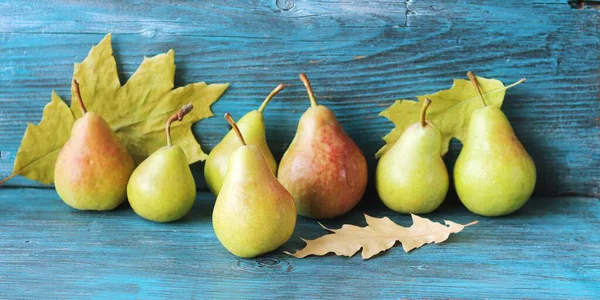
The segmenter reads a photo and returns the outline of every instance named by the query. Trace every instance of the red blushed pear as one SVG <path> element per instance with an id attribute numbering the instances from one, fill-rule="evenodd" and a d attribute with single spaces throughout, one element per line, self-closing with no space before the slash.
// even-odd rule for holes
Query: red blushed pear
<path id="1" fill-rule="evenodd" d="M 81 210 L 112 210 L 124 201 L 126 197 L 126 189 L 129 178 L 134 169 L 134 162 L 131 156 L 104 119 L 95 113 L 87 111 L 80 94 L 78 81 L 74 80 L 75 95 L 78 99 L 83 116 L 74 123 L 71 136 L 58 155 L 55 167 L 55 187 L 58 194 L 65 203 L 74 208 Z"/>
<path id="2" fill-rule="evenodd" d="M 331 218 L 342 215 L 350 210 L 359 202 L 363 195 L 367 184 L 367 165 L 365 157 L 353 140 L 349 137 L 337 120 L 333 112 L 323 105 L 318 105 L 307 77 L 303 73 L 299 75 L 307 90 L 311 105 L 301 117 L 295 137 L 281 160 L 277 178 L 292 195 L 296 202 L 297 210 L 300 215 L 318 219 Z"/>

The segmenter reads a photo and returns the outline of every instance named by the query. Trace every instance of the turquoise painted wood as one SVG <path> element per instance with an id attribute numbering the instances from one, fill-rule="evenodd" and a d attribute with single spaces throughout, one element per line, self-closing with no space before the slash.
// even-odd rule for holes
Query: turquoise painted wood
<path id="1" fill-rule="evenodd" d="M 152 298 L 191 299 L 223 298 L 228 299 L 285 298 L 289 299 L 338 298 L 372 299 L 377 298 L 413 299 L 434 298 L 479 299 L 485 298 L 576 299 L 599 299 L 600 292 L 600 237 L 597 233 L 600 223 L 600 201 L 592 198 L 534 198 L 518 213 L 502 218 L 476 218 L 454 200 L 443 205 L 439 211 L 427 216 L 436 221 L 447 219 L 465 223 L 478 219 L 479 223 L 450 238 L 446 243 L 425 246 L 406 255 L 399 246 L 365 262 L 358 256 L 350 258 L 332 256 L 297 259 L 283 254 L 282 250 L 294 250 L 304 246 L 299 237 L 314 238 L 326 233 L 314 220 L 300 218 L 292 239 L 275 252 L 256 259 L 239 259 L 228 253 L 218 242 L 210 222 L 214 197 L 208 193 L 200 193 L 192 212 L 180 222 L 169 224 L 157 224 L 140 219 L 127 205 L 111 212 L 82 212 L 73 210 L 63 204 L 52 189 L 3 189 L 0 194 L 0 299 L 39 298 L 148 299 Z M 410 226 L 410 217 L 393 213 L 379 205 L 362 205 L 342 218 L 323 222 L 327 227 L 338 228 L 343 222 L 365 226 L 362 212 L 378 217 L 388 216 L 401 225 Z"/>
<path id="2" fill-rule="evenodd" d="M 427 216 L 435 221 L 480 222 L 439 245 L 429 245 L 408 254 L 396 247 L 371 260 L 332 256 L 298 260 L 281 253 L 304 246 L 300 238 L 315 238 L 325 233 L 314 220 L 300 218 L 293 238 L 280 249 L 257 259 L 238 259 L 227 252 L 217 241 L 210 222 L 214 196 L 200 191 L 194 209 L 183 221 L 170 224 L 154 224 L 137 217 L 126 204 L 113 212 L 75 212 L 60 201 L 54 190 L 18 177 L 0 187 L 0 298 L 90 298 L 94 299 L 169 298 L 444 298 L 477 299 L 485 298 L 600 299 L 600 183 L 600 11 L 587 4 L 578 9 L 577 1 L 549 0 L 349 1 L 345 0 L 170 1 L 0 1 L 0 178 L 9 174 L 27 122 L 37 123 L 53 89 L 68 100 L 72 68 L 107 32 L 113 32 L 113 45 L 123 84 L 144 57 L 176 49 L 176 86 L 198 81 L 233 83 L 225 95 L 212 108 L 217 117 L 200 121 L 193 129 L 206 151 L 211 150 L 229 128 L 220 116 L 228 110 L 237 118 L 258 106 L 266 94 L 280 82 L 293 84 L 271 103 L 266 112 L 268 141 L 276 157 L 280 158 L 293 136 L 298 119 L 309 103 L 297 76 L 300 71 L 308 73 L 320 102 L 330 107 L 367 156 L 371 171 L 375 165 L 374 155 L 393 124 L 376 115 L 396 100 L 448 88 L 452 78 L 463 77 L 468 70 L 509 83 L 526 76 L 528 82 L 509 91 L 503 107 L 518 135 L 535 160 L 539 171 L 536 195 L 520 212 L 504 218 L 478 218 L 463 208 L 452 193 L 439 211 Z M 388 211 L 370 191 L 358 207 L 346 216 L 323 223 L 333 229 L 345 223 L 365 225 L 362 213 L 389 217 L 403 225 L 410 225 L 409 217 Z M 201 190 L 205 188 L 201 163 L 193 166 Z M 453 143 L 447 160 L 450 166 L 460 150 L 460 143 Z"/>
<path id="3" fill-rule="evenodd" d="M 293 137 L 298 119 L 308 105 L 304 90 L 297 78 L 299 71 L 308 72 L 321 104 L 329 105 L 369 159 L 370 171 L 375 165 L 374 152 L 384 144 L 381 138 L 393 127 L 389 121 L 376 115 L 396 100 L 448 88 L 453 77 L 464 77 L 468 69 L 482 76 L 494 77 L 509 83 L 526 76 L 527 83 L 509 91 L 504 108 L 520 139 L 531 153 L 539 169 L 538 195 L 578 194 L 597 197 L 600 193 L 599 85 L 600 13 L 596 8 L 574 9 L 565 1 L 552 0 L 470 1 L 321 1 L 305 0 L 263 1 L 202 1 L 195 3 L 172 1 L 81 1 L 0 1 L 0 177 L 10 174 L 16 153 L 27 122 L 37 123 L 53 89 L 68 100 L 73 63 L 84 59 L 90 48 L 108 32 L 113 32 L 114 47 L 123 83 L 135 71 L 142 58 L 175 49 L 177 67 L 176 86 L 198 81 L 232 82 L 231 88 L 212 109 L 219 116 L 229 110 L 236 118 L 257 107 L 266 94 L 280 82 L 295 84 L 271 103 L 266 113 L 269 144 L 279 159 Z M 201 121 L 195 127 L 196 136 L 208 152 L 229 129 L 223 119 L 218 117 Z M 7 184 L 13 186 L 40 186 L 18 177 Z M 448 159 L 450 166 L 460 150 L 460 144 L 454 143 Z M 194 166 L 201 190 L 205 188 L 201 174 L 202 163 Z"/>

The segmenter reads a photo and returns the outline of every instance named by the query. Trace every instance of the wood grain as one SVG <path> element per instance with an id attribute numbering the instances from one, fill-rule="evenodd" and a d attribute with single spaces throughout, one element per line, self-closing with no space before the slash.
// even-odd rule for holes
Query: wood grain
<path id="1" fill-rule="evenodd" d="M 180 222 L 165 224 L 152 223 L 139 218 L 127 205 L 111 212 L 84 212 L 72 210 L 61 201 L 52 189 L 1 189 L 0 196 L 0 297 L 6 299 L 73 298 L 122 299 L 179 298 L 192 299 L 221 298 L 233 299 L 280 298 L 353 298 L 364 299 L 397 298 L 410 299 L 438 298 L 473 299 L 491 298 L 578 299 L 598 299 L 600 295 L 600 236 L 596 233 L 600 223 L 600 201 L 592 198 L 533 198 L 520 212 L 504 218 L 483 218 L 474 216 L 454 201 L 448 201 L 435 213 L 426 216 L 435 221 L 448 220 L 465 223 L 478 219 L 479 223 L 453 236 L 445 243 L 425 246 L 406 255 L 398 246 L 370 260 L 364 261 L 358 255 L 350 259 L 332 255 L 299 259 L 285 255 L 281 251 L 300 249 L 304 244 L 299 238 L 315 238 L 326 233 L 314 220 L 300 218 L 293 236 L 282 248 L 256 259 L 239 259 L 230 254 L 219 243 L 210 224 L 214 197 L 208 193 L 200 193 L 192 212 Z M 365 202 L 343 218 L 322 222 L 329 228 L 338 228 L 344 223 L 366 226 L 362 212 L 378 217 L 388 216 L 394 221 L 404 226 L 411 225 L 410 216 L 396 214 L 377 204 Z"/>
<path id="2" fill-rule="evenodd" d="M 176 86 L 198 81 L 232 82 L 230 89 L 213 108 L 217 117 L 228 111 L 236 118 L 257 107 L 266 94 L 281 81 L 293 84 L 270 104 L 266 112 L 269 145 L 279 159 L 293 137 L 298 119 L 309 103 L 297 76 L 300 71 L 308 73 L 320 103 L 330 107 L 367 156 L 371 171 L 375 166 L 374 154 L 383 144 L 381 137 L 391 129 L 392 123 L 376 115 L 396 100 L 448 88 L 452 78 L 463 77 L 468 69 L 481 76 L 494 77 L 508 83 L 527 76 L 527 82 L 509 91 L 503 107 L 521 140 L 532 155 L 538 168 L 537 195 L 577 194 L 598 197 L 600 190 L 599 88 L 600 12 L 595 9 L 573 9 L 564 1 L 521 0 L 501 1 L 295 1 L 292 9 L 282 10 L 272 1 L 204 1 L 193 3 L 174 1 L 137 1 L 115 2 L 89 1 L 56 1 L 48 2 L 8 1 L 0 3 L 0 178 L 10 174 L 16 153 L 27 122 L 37 123 L 53 89 L 69 100 L 69 85 L 73 63 L 83 60 L 91 46 L 111 31 L 122 83 L 133 73 L 143 57 L 175 49 L 177 67 Z M 211 150 L 228 130 L 225 120 L 218 117 L 201 121 L 195 127 L 195 134 L 206 150 Z M 11 186 L 40 186 L 21 177 L 7 182 Z M 455 142 L 447 159 L 450 167 L 461 146 Z M 201 188 L 205 188 L 200 164 L 193 167 Z"/>

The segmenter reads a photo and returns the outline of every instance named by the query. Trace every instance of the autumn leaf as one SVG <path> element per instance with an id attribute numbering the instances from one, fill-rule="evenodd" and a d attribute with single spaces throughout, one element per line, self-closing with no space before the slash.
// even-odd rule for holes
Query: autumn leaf
<path id="1" fill-rule="evenodd" d="M 93 47 L 84 61 L 75 65 L 73 77 L 79 82 L 81 93 L 87 109 L 96 113 L 104 118 L 127 148 L 137 164 L 161 147 L 165 145 L 164 125 L 168 117 L 188 102 L 193 102 L 194 110 L 180 122 L 174 123 L 171 128 L 171 136 L 174 143 L 183 149 L 190 163 L 204 160 L 207 156 L 202 150 L 191 130 L 192 124 L 204 118 L 213 116 L 210 106 L 227 90 L 228 84 L 218 84 L 194 83 L 174 89 L 175 64 L 173 50 L 150 58 L 145 58 L 137 70 L 125 84 L 121 86 L 111 43 L 111 36 L 109 33 L 99 44 Z M 70 109 L 57 94 L 52 93 L 52 100 L 45 108 L 41 122 L 37 125 L 28 125 L 16 157 L 12 175 L 9 178 L 19 175 L 47 184 L 53 183 L 54 175 L 54 163 L 59 152 L 68 139 L 74 120 L 82 116 L 78 101 L 72 101 Z"/>
<path id="2" fill-rule="evenodd" d="M 4 180 L 9 179 L 17 175 L 21 175 L 48 184 L 53 181 L 47 180 L 49 170 L 53 179 L 54 172 L 54 165 L 60 150 L 69 138 L 71 128 L 75 122 L 75 118 L 67 105 L 60 98 L 56 93 L 52 92 L 51 98 L 51 102 L 46 105 L 43 111 L 42 119 L 38 125 L 28 124 L 15 160 L 13 174 Z"/>
<path id="3" fill-rule="evenodd" d="M 445 225 L 412 214 L 413 225 L 407 228 L 398 225 L 386 217 L 382 218 L 376 218 L 365 215 L 368 226 L 362 227 L 345 224 L 339 229 L 330 229 L 320 224 L 325 229 L 334 233 L 312 240 L 305 240 L 306 247 L 293 253 L 286 252 L 286 254 L 299 258 L 315 255 L 321 256 L 331 252 L 339 256 L 352 256 L 362 248 L 362 259 L 368 259 L 379 253 L 387 250 L 394 246 L 397 241 L 401 242 L 404 251 L 408 252 L 429 243 L 440 243 L 445 241 L 450 234 L 461 232 L 466 226 L 475 225 L 477 221 L 464 225 L 445 220 Z"/>
<path id="4" fill-rule="evenodd" d="M 451 88 L 431 94 L 416 97 L 419 101 L 405 100 L 398 100 L 387 109 L 381 112 L 380 116 L 385 117 L 394 123 L 395 128 L 383 138 L 386 143 L 376 154 L 376 158 L 381 157 L 397 140 L 407 127 L 419 120 L 422 103 L 429 97 L 433 102 L 427 111 L 427 119 L 436 124 L 442 134 L 441 155 L 447 154 L 451 138 L 456 138 L 464 143 L 471 115 L 473 111 L 480 107 L 480 100 L 477 92 L 469 80 L 455 79 Z M 501 107 L 506 90 L 523 82 L 524 78 L 506 87 L 500 80 L 477 77 L 480 88 L 487 104 Z"/>

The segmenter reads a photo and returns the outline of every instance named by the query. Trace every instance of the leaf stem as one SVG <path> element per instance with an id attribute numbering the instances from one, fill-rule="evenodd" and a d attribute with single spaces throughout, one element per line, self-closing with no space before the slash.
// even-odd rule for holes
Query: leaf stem
<path id="1" fill-rule="evenodd" d="M 282 90 L 286 87 L 285 84 L 281 83 L 274 89 L 271 92 L 266 98 L 261 105 L 258 110 L 261 114 L 263 112 L 270 100 Z"/>
<path id="2" fill-rule="evenodd" d="M 171 139 L 170 130 L 171 124 L 175 121 L 181 121 L 185 115 L 189 113 L 193 108 L 193 106 L 191 102 L 182 107 L 179 111 L 170 117 L 169 118 L 166 123 L 165 130 L 166 130 L 166 134 L 167 146 L 172 146 Z"/>
<path id="3" fill-rule="evenodd" d="M 21 174 L 21 171 L 20 171 L 13 173 L 5 178 L 1 180 L 0 181 L 0 185 L 4 184 L 7 181 Z"/>
<path id="4" fill-rule="evenodd" d="M 79 84 L 77 80 L 73 78 L 73 82 L 75 91 L 75 95 L 78 99 L 79 104 L 83 114 L 87 113 L 87 110 L 84 104 L 81 96 Z"/>
<path id="5" fill-rule="evenodd" d="M 467 75 L 469 79 L 478 93 L 482 103 L 482 107 L 486 107 L 487 105 L 485 101 L 484 97 L 480 89 L 477 79 L 472 71 L 468 71 Z"/>
<path id="6" fill-rule="evenodd" d="M 311 107 L 315 107 L 318 105 L 317 104 L 312 87 L 305 73 L 301 73 L 300 75 L 300 79 L 306 87 L 311 104 Z"/>
<path id="7" fill-rule="evenodd" d="M 526 81 L 526 78 L 523 78 L 518 81 L 505 87 L 505 89 L 511 88 L 517 85 Z"/>
<path id="8" fill-rule="evenodd" d="M 473 225 L 478 224 L 478 221 L 476 220 L 474 221 L 464 225 L 465 227 Z"/>
<path id="9" fill-rule="evenodd" d="M 432 102 L 430 98 L 427 98 L 424 102 L 422 106 L 420 117 L 420 122 L 422 127 L 425 127 L 426 125 L 426 112 L 431 103 Z"/>
<path id="10" fill-rule="evenodd" d="M 247 145 L 240 130 L 239 129 L 231 115 L 227 112 L 228 113 L 225 113 L 224 117 L 232 127 L 232 128 L 238 137 L 238 138 L 243 146 L 245 146 Z"/>

